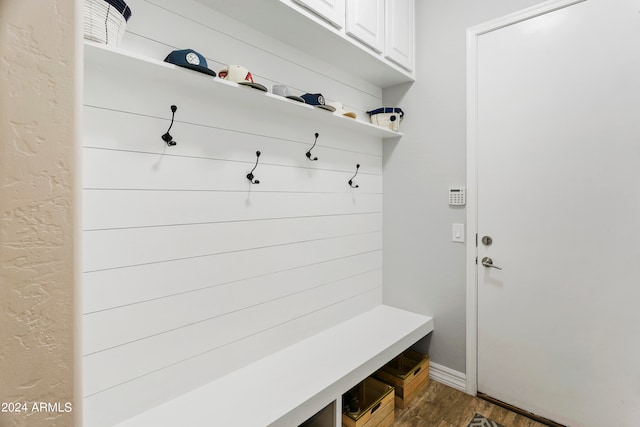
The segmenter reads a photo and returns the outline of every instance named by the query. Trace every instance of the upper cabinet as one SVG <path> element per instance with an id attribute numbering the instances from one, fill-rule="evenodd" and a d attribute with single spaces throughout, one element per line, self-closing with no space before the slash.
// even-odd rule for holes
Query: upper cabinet
<path id="1" fill-rule="evenodd" d="M 293 0 L 297 3 L 309 9 L 324 18 L 339 29 L 343 28 L 345 25 L 345 0 Z"/>
<path id="2" fill-rule="evenodd" d="M 384 54 L 386 58 L 396 63 L 409 70 L 414 70 L 414 65 L 415 37 L 414 0 L 386 0 L 385 15 L 385 43 Z"/>
<path id="3" fill-rule="evenodd" d="M 382 52 L 384 48 L 384 39 L 385 35 L 384 31 L 385 21 L 385 0 L 348 0 L 346 6 L 346 33 L 364 43 L 378 53 Z"/>
<path id="4" fill-rule="evenodd" d="M 415 80 L 414 69 L 414 0 L 246 0 L 240 1 L 218 0 L 195 0 L 256 30 L 299 49 L 343 70 L 383 88 Z"/>
<path id="5" fill-rule="evenodd" d="M 383 54 L 384 58 L 389 60 L 410 72 L 414 70 L 414 14 L 415 0 L 295 0 L 285 3 L 295 8 L 301 5 L 340 30 L 344 27 L 344 35 L 355 39 L 373 50 L 372 54 Z"/>

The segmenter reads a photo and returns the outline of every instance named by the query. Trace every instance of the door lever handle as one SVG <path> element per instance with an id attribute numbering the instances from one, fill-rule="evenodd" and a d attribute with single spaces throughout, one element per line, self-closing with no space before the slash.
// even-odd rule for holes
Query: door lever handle
<path id="1" fill-rule="evenodd" d="M 502 270 L 502 268 L 494 265 L 492 259 L 489 257 L 483 257 L 481 261 L 482 265 L 489 268 L 496 268 L 494 269 Z"/>

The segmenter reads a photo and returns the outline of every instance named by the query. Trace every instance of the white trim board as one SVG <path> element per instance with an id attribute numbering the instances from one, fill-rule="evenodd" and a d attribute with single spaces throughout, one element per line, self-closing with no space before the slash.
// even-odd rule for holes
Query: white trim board
<path id="1" fill-rule="evenodd" d="M 465 392 L 466 390 L 466 386 L 467 378 L 465 374 L 446 367 L 442 365 L 431 362 L 430 365 L 430 378 L 433 380 L 453 388 Z"/>
<path id="2" fill-rule="evenodd" d="M 467 276 L 466 309 L 467 328 L 466 347 L 466 393 L 473 395 L 477 394 L 477 342 L 478 310 L 476 248 L 473 236 L 477 236 L 477 133 L 477 88 L 478 38 L 487 33 L 588 0 L 551 0 L 540 4 L 467 29 L 467 187 L 467 216 L 466 220 L 469 239 L 467 240 L 466 253 Z"/>

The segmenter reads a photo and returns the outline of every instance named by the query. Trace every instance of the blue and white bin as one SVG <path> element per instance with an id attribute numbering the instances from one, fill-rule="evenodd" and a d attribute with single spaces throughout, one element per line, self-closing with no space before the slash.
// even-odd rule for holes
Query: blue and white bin
<path id="1" fill-rule="evenodd" d="M 394 131 L 399 131 L 399 127 L 400 123 L 403 119 L 404 113 L 401 108 L 393 107 L 384 107 L 373 110 L 367 112 L 370 118 L 371 123 L 380 127 L 387 128 Z"/>

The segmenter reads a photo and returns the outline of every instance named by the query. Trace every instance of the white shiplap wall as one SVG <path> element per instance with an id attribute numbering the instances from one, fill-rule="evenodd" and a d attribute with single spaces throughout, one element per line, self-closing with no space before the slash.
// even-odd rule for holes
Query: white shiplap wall
<path id="1" fill-rule="evenodd" d="M 83 359 L 84 417 L 86 426 L 110 425 L 192 389 L 381 303 L 382 270 L 382 139 L 332 126 L 329 121 L 283 117 L 280 113 L 208 94 L 201 84 L 170 84 L 147 75 L 85 63 L 83 178 Z M 267 85 L 286 84 L 298 92 L 322 92 L 329 100 L 340 100 L 363 121 L 366 110 L 381 106 L 381 89 L 315 59 L 312 52 L 301 52 L 262 35 L 193 1 L 129 0 L 133 13 L 121 48 L 161 60 L 173 49 L 192 48 L 203 54 L 215 72 L 228 63 L 246 66 L 257 81 Z M 169 128 L 171 104 L 179 106 L 171 133 L 179 144 L 168 148 L 160 137 Z M 245 177 L 254 165 L 256 149 L 263 153 L 254 174 L 262 183 L 253 186 Z M 312 163 L 304 156 L 317 131 L 321 135 L 313 152 L 320 160 Z M 346 185 L 359 162 L 358 190 Z"/>

